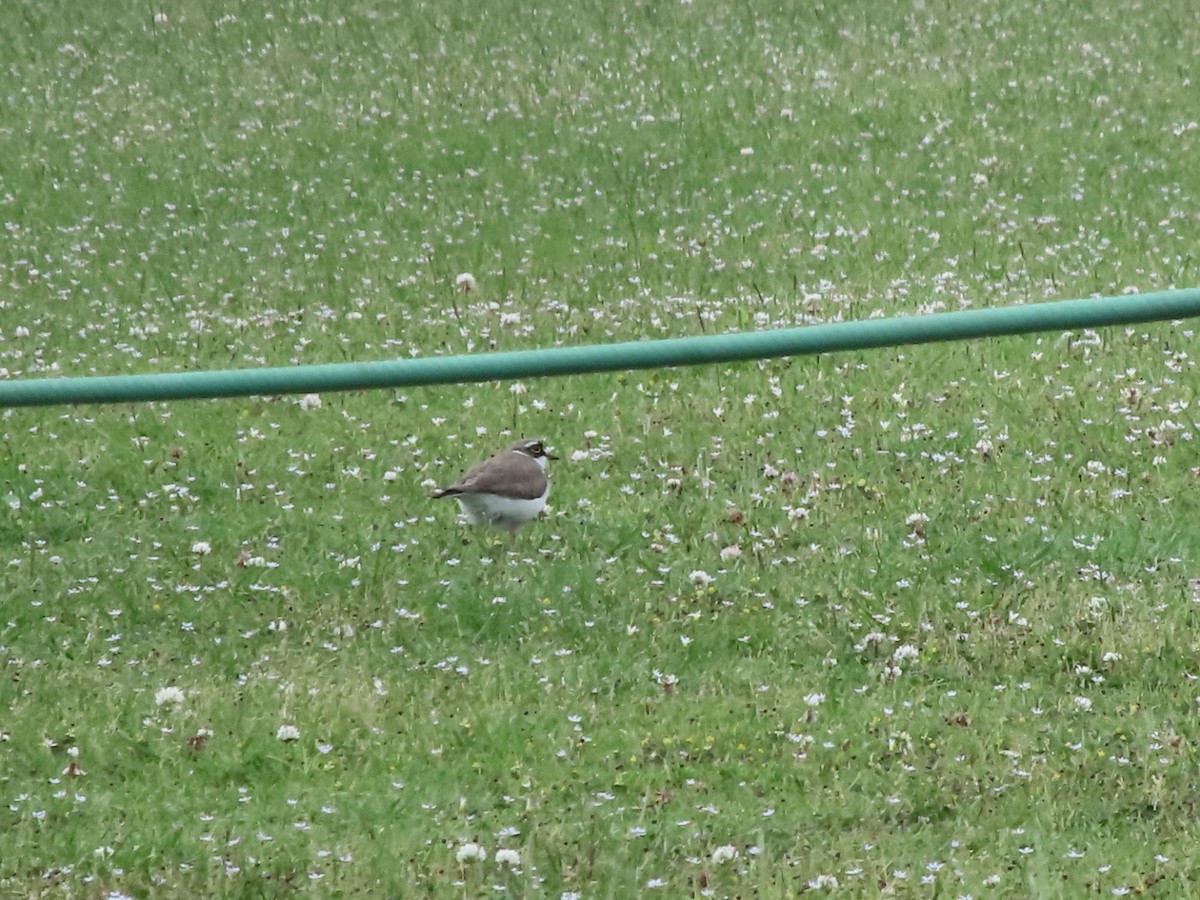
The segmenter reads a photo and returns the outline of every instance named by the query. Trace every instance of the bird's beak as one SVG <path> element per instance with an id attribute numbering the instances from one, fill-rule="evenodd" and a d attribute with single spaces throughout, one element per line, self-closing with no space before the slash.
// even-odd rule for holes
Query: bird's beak
<path id="1" fill-rule="evenodd" d="M 549 460 L 558 460 L 559 457 L 547 451 L 543 455 Z"/>

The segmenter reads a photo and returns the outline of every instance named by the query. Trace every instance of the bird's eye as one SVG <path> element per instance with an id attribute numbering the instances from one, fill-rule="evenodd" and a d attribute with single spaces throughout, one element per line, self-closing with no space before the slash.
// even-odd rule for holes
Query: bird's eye
<path id="1" fill-rule="evenodd" d="M 531 454 L 535 456 L 539 456 L 543 455 L 544 451 L 543 445 L 539 442 L 537 442 L 531 445 L 530 450 Z"/>

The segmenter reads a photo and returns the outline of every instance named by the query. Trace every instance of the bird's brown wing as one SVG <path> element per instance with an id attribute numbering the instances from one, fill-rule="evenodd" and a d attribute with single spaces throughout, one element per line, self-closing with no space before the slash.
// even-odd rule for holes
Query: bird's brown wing
<path id="1" fill-rule="evenodd" d="M 519 499 L 532 500 L 542 496 L 547 486 L 546 475 L 528 458 L 509 452 L 477 465 L 467 472 L 458 482 L 434 492 L 434 499 L 466 493 L 507 493 Z M 528 480 L 523 490 L 516 490 L 518 472 Z M 538 470 L 535 477 L 529 478 L 529 470 L 523 468 L 532 463 Z"/>
<path id="2" fill-rule="evenodd" d="M 545 474 L 529 459 L 514 454 L 493 462 L 490 466 L 479 465 L 469 471 L 455 486 L 461 491 L 473 493 L 505 493 L 521 499 L 529 500 L 538 498 L 544 493 L 547 482 Z M 524 489 L 519 489 L 517 474 L 524 483 Z M 531 465 L 538 470 L 534 472 L 528 467 Z"/>

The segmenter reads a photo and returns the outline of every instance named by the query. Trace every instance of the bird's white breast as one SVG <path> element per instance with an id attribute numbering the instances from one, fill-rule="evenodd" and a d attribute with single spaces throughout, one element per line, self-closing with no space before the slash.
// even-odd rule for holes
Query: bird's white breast
<path id="1" fill-rule="evenodd" d="M 515 531 L 535 518 L 546 505 L 548 490 L 536 499 L 517 499 L 504 497 L 493 494 L 462 494 L 455 497 L 470 524 L 484 524 L 510 531 Z"/>

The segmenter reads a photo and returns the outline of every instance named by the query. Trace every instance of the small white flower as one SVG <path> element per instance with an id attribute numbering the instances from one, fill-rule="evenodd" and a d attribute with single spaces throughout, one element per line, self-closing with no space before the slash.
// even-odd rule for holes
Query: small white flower
<path id="1" fill-rule="evenodd" d="M 175 686 L 167 686 L 157 690 L 154 697 L 156 705 L 161 706 L 169 704 L 177 706 L 183 704 L 186 698 L 184 692 L 179 688 Z"/>
<path id="2" fill-rule="evenodd" d="M 1076 696 L 1073 701 L 1075 706 L 1082 711 L 1090 711 L 1093 704 L 1090 698 L 1083 696 Z"/>
<path id="3" fill-rule="evenodd" d="M 285 742 L 290 742 L 299 740 L 301 736 L 300 730 L 296 726 L 289 724 L 284 724 L 278 727 L 276 738 Z"/>
<path id="4" fill-rule="evenodd" d="M 905 523 L 908 527 L 911 535 L 916 538 L 921 539 L 925 539 L 925 526 L 929 521 L 929 517 L 921 512 L 914 512 L 906 518 Z"/>
<path id="5" fill-rule="evenodd" d="M 477 285 L 475 277 L 470 272 L 465 272 L 458 275 L 455 280 L 456 289 L 465 294 L 474 291 Z"/>
<path id="6" fill-rule="evenodd" d="M 207 541 L 195 541 L 191 547 L 191 553 L 199 555 L 209 555 L 212 551 L 212 547 Z"/>
<path id="7" fill-rule="evenodd" d="M 741 557 L 742 553 L 740 546 L 735 545 L 731 545 L 721 549 L 719 554 L 722 561 L 727 561 L 731 559 L 735 559 Z"/>
<path id="8" fill-rule="evenodd" d="M 662 673 L 657 670 L 653 673 L 659 684 L 665 687 L 673 687 L 678 684 L 678 676 L 672 673 Z"/>
<path id="9" fill-rule="evenodd" d="M 815 707 L 821 705 L 827 697 L 824 693 L 817 692 L 806 695 L 803 699 L 806 704 L 810 707 Z"/>
<path id="10" fill-rule="evenodd" d="M 720 865 L 731 861 L 737 858 L 739 854 L 737 848 L 732 845 L 724 845 L 716 848 L 712 851 L 711 860 L 714 865 Z"/>
<path id="11" fill-rule="evenodd" d="M 153 18 L 154 24 L 162 26 L 169 23 L 169 17 L 165 12 L 159 11 L 154 14 Z"/>
<path id="12" fill-rule="evenodd" d="M 486 860 L 487 856 L 487 852 L 485 848 L 478 844 L 473 842 L 468 842 L 459 846 L 455 855 L 456 861 L 460 864 L 464 864 L 472 861 L 481 860 Z"/>
<path id="13" fill-rule="evenodd" d="M 301 409 L 307 411 L 318 409 L 322 407 L 322 401 L 320 395 L 315 393 L 311 393 L 305 395 L 299 402 Z"/>
<path id="14" fill-rule="evenodd" d="M 898 661 L 909 659 L 916 659 L 919 655 L 919 649 L 913 645 L 903 644 L 894 650 L 893 658 Z"/>
<path id="15" fill-rule="evenodd" d="M 807 882 L 807 886 L 810 890 L 825 889 L 835 889 L 839 886 L 839 882 L 836 876 L 824 874 L 820 874 Z"/>
<path id="16" fill-rule="evenodd" d="M 705 571 L 701 570 L 695 570 L 690 573 L 689 578 L 694 586 L 701 588 L 711 584 L 715 579 Z"/>
<path id="17" fill-rule="evenodd" d="M 521 859 L 519 851 L 509 848 L 501 848 L 496 851 L 494 859 L 497 864 L 506 865 L 512 868 L 520 867 Z"/>

